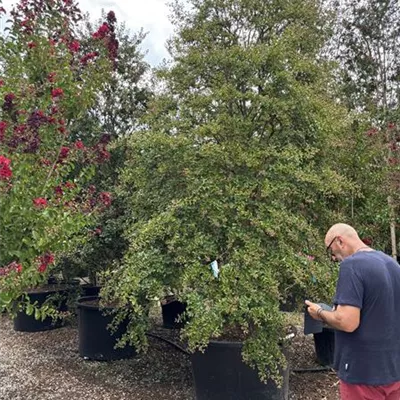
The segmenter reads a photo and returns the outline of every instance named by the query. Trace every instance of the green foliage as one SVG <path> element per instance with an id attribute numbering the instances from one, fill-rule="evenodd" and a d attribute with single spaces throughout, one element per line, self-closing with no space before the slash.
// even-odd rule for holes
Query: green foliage
<path id="1" fill-rule="evenodd" d="M 278 380 L 278 368 L 285 363 L 280 349 L 284 334 L 284 319 L 278 305 L 291 290 L 318 298 L 328 298 L 333 291 L 334 277 L 324 258 L 322 235 L 336 211 L 329 202 L 351 187 L 332 167 L 333 150 L 330 143 L 340 140 L 347 127 L 344 112 L 329 95 L 328 88 L 333 84 L 330 66 L 319 59 L 319 51 L 325 40 L 324 15 L 317 1 L 206 0 L 190 2 L 190 12 L 178 3 L 174 9 L 178 32 L 169 45 L 175 63 L 159 71 L 163 92 L 156 97 L 145 120 L 147 128 L 129 140 L 129 155 L 122 177 L 122 192 L 131 213 L 126 233 L 130 246 L 121 266 L 107 276 L 107 285 L 103 294 L 107 300 L 115 299 L 143 310 L 137 297 L 150 299 L 173 292 L 188 304 L 189 321 L 183 332 L 192 350 L 204 348 L 210 339 L 220 337 L 233 330 L 246 338 L 243 356 L 248 363 L 258 367 L 262 379 L 270 376 Z M 130 333 L 143 342 L 143 324 L 138 323 Z M 220 267 L 219 278 L 212 276 L 209 264 L 216 259 Z"/>
<path id="2" fill-rule="evenodd" d="M 362 1 L 347 0 L 340 2 L 335 36 L 332 41 L 331 57 L 338 61 L 340 68 L 338 79 L 338 93 L 342 102 L 352 113 L 353 127 L 340 154 L 340 164 L 345 170 L 346 175 L 354 182 L 357 189 L 345 198 L 346 220 L 356 226 L 363 235 L 372 238 L 374 246 L 388 252 L 392 244 L 392 253 L 396 254 L 396 227 L 398 223 L 399 198 L 400 138 L 398 126 L 399 118 L 399 85 L 400 81 L 399 68 L 400 43 L 398 39 L 400 31 L 400 7 L 398 2 L 393 0 L 371 1 Z"/>

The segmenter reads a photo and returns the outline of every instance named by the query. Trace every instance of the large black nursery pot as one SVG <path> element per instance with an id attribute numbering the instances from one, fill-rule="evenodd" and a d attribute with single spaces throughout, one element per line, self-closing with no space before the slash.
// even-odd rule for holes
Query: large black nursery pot
<path id="1" fill-rule="evenodd" d="M 98 296 L 100 292 L 101 288 L 101 286 L 92 285 L 88 284 L 83 284 L 85 285 L 81 285 L 80 288 L 82 292 L 82 296 L 80 297 L 94 296 Z"/>
<path id="2" fill-rule="evenodd" d="M 33 332 L 44 331 L 59 328 L 63 326 L 63 320 L 60 319 L 54 320 L 50 317 L 46 317 L 43 321 L 40 319 L 36 320 L 34 315 L 27 315 L 25 311 L 18 311 L 16 316 L 13 321 L 14 330 L 24 332 Z M 31 303 L 37 302 L 36 306 L 40 307 L 48 298 L 54 296 L 59 297 L 58 311 L 64 312 L 68 310 L 67 303 L 68 287 L 59 287 L 62 285 L 50 285 L 48 289 L 42 287 L 41 291 L 28 293 Z"/>
<path id="3" fill-rule="evenodd" d="M 334 361 L 335 339 L 335 334 L 333 329 L 331 328 L 324 327 L 321 333 L 314 333 L 314 341 L 316 354 L 318 363 L 324 366 L 332 366 Z"/>
<path id="4" fill-rule="evenodd" d="M 177 322 L 177 320 L 180 315 L 186 311 L 186 303 L 181 302 L 177 300 L 174 296 L 167 296 L 161 303 L 163 324 L 164 328 L 174 329 L 178 329 L 184 327 L 184 321 Z"/>
<path id="5" fill-rule="evenodd" d="M 242 342 L 211 341 L 204 353 L 197 352 L 192 355 L 192 370 L 195 384 L 196 400 L 287 400 L 289 391 L 289 370 L 282 371 L 283 379 L 283 386 L 280 388 L 271 380 L 265 384 L 260 381 L 257 371 L 248 366 L 243 362 L 241 353 L 242 349 Z"/>
<path id="6" fill-rule="evenodd" d="M 136 353 L 135 349 L 128 345 L 123 348 L 114 348 L 117 342 L 127 330 L 128 320 L 123 321 L 119 326 L 117 330 L 113 335 L 107 327 L 113 320 L 114 315 L 104 315 L 105 310 L 107 312 L 114 310 L 110 307 L 104 309 L 100 309 L 98 304 L 99 296 L 88 296 L 79 298 L 77 304 L 78 316 L 79 352 L 81 357 L 92 360 L 103 361 L 109 361 L 123 359 L 133 357 Z"/>

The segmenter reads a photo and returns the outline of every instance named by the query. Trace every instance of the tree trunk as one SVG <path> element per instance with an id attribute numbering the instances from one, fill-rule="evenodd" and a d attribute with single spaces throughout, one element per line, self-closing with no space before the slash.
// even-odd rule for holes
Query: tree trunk
<path id="1" fill-rule="evenodd" d="M 396 231 L 395 210 L 395 209 L 392 196 L 388 196 L 388 201 L 390 220 L 390 232 L 392 251 L 392 257 L 397 260 L 397 252 Z"/>

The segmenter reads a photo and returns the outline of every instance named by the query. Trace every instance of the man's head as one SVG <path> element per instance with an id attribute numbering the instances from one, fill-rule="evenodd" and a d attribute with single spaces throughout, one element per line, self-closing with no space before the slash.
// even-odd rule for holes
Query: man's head
<path id="1" fill-rule="evenodd" d="M 335 260 L 340 261 L 353 254 L 361 247 L 366 245 L 361 241 L 355 229 L 349 225 L 341 223 L 339 223 L 332 226 L 328 231 L 325 238 L 325 243 L 327 250 L 331 256 L 331 258 Z"/>

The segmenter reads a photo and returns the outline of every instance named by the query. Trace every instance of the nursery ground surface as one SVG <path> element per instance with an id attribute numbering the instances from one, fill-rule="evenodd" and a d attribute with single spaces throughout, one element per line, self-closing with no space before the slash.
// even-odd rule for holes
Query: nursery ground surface
<path id="1" fill-rule="evenodd" d="M 167 343 L 154 338 L 149 339 L 150 345 L 147 353 L 128 360 L 109 362 L 86 361 L 79 357 L 78 346 L 77 328 L 74 324 L 52 331 L 32 333 L 15 332 L 8 317 L 0 315 L 0 400 L 7 400 L 156 400 L 160 399 L 195 400 L 189 357 Z M 302 373 L 290 372 L 290 400 L 338 400 L 338 380 L 334 372 Z M 312 337 L 305 337 L 300 333 L 292 342 L 291 356 L 293 369 L 319 367 L 316 363 Z M 178 331 L 156 327 L 153 332 L 170 340 L 178 341 Z"/>

